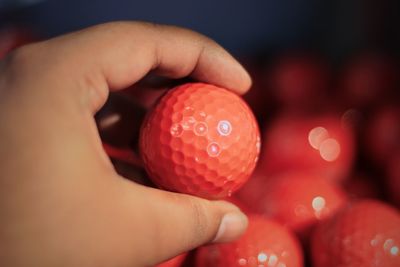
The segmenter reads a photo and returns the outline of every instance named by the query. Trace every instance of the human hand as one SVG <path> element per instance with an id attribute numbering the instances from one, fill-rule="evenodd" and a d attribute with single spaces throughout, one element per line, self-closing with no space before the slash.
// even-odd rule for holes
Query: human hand
<path id="1" fill-rule="evenodd" d="M 140 185 L 118 176 L 103 149 L 93 116 L 105 102 L 110 91 L 120 90 L 137 82 L 150 71 L 171 78 L 179 78 L 189 75 L 198 80 L 218 85 L 242 94 L 250 87 L 250 78 L 240 65 L 225 51 L 212 41 L 194 32 L 174 27 L 134 22 L 117 22 L 97 26 L 49 40 L 20 48 L 0 63 L 0 266 L 151 266 L 173 256 L 208 242 L 221 242 L 235 239 L 246 229 L 247 219 L 234 205 L 221 201 L 210 201 L 186 195 L 168 192 Z"/>

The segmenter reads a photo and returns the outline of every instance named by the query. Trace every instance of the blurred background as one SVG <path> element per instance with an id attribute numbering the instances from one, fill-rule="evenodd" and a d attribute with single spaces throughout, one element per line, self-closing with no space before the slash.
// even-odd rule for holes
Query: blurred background
<path id="1" fill-rule="evenodd" d="M 260 53 L 270 53 L 287 49 L 304 49 L 324 52 L 332 58 L 343 57 L 363 49 L 380 49 L 398 52 L 400 39 L 398 27 L 399 23 L 399 2 L 394 0 L 345 0 L 331 1 L 303 0 L 264 1 L 260 0 L 248 1 L 194 1 L 190 2 L 177 0 L 167 1 L 141 1 L 119 0 L 115 1 L 99 0 L 92 1 L 64 0 L 51 1 L 35 0 L 0 0 L 0 23 L 24 25 L 42 37 L 46 38 L 92 25 L 113 20 L 142 20 L 177 25 L 193 29 L 213 38 L 235 54 L 250 55 Z"/>
<path id="2" fill-rule="evenodd" d="M 304 216 L 297 213 L 290 218 L 258 203 L 265 203 L 265 195 L 274 195 L 270 190 L 283 190 L 274 198 L 268 198 L 268 203 L 278 203 L 282 196 L 295 195 L 296 199 L 286 198 L 296 207 L 305 200 L 291 191 L 303 190 L 322 198 L 327 216 L 332 214 L 344 199 L 374 198 L 400 208 L 400 76 L 399 67 L 400 45 L 400 0 L 353 0 L 319 1 L 315 0 L 247 1 L 212 0 L 194 1 L 153 1 L 105 0 L 89 1 L 67 0 L 48 1 L 42 0 L 0 0 L 0 59 L 12 49 L 22 44 L 55 36 L 107 21 L 124 20 L 139 20 L 176 25 L 192 29 L 211 37 L 236 56 L 245 66 L 253 78 L 253 87 L 244 97 L 255 113 L 262 131 L 262 151 L 258 166 L 251 180 L 234 196 L 252 212 L 265 214 L 276 219 L 293 230 L 303 242 L 304 251 L 308 252 L 309 227 L 325 218 L 319 210 L 305 229 L 301 221 Z M 150 184 L 137 156 L 119 148 L 129 147 L 132 151 L 136 150 L 140 124 L 145 112 L 160 95 L 160 91 L 153 91 L 149 94 L 143 95 L 139 92 L 111 96 L 110 100 L 97 117 L 103 140 L 112 147 L 105 146 L 121 173 L 141 183 Z M 294 189 L 288 189 L 276 180 L 305 181 Z M 317 184 L 321 181 L 327 182 L 342 193 L 336 193 L 328 186 Z M 315 179 L 311 184 L 306 180 L 310 178 Z"/>

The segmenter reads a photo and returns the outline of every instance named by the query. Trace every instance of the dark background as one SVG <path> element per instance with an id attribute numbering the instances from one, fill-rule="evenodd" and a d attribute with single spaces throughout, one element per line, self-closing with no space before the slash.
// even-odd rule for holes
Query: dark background
<path id="1" fill-rule="evenodd" d="M 400 38 L 399 29 L 400 21 L 399 11 L 400 1 L 392 0 L 347 0 L 329 1 L 307 0 L 285 0 L 275 1 L 269 0 L 235 1 L 226 0 L 214 1 L 184 1 L 180 0 L 160 1 L 101 0 L 89 1 L 67 0 L 48 1 L 32 0 L 0 0 L 0 26 L 11 22 L 25 25 L 41 36 L 45 38 L 104 22 L 118 20 L 142 20 L 160 23 L 178 25 L 196 30 L 214 39 L 236 55 L 253 55 L 291 49 L 301 49 L 322 52 L 333 60 L 335 60 L 365 49 L 383 50 L 398 54 Z"/>

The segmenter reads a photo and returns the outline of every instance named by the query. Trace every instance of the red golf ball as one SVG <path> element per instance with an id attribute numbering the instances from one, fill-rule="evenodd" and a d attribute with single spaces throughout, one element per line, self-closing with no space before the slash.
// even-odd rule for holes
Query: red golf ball
<path id="1" fill-rule="evenodd" d="M 354 204 L 336 215 L 336 216 L 321 224 L 313 234 L 311 246 L 313 263 L 315 267 L 332 267 L 336 266 L 361 267 L 396 267 L 400 266 L 400 216 L 399 211 L 379 201 L 365 200 Z"/>
<path id="2" fill-rule="evenodd" d="M 169 260 L 157 265 L 156 267 L 178 267 L 182 266 L 182 265 L 186 258 L 187 254 L 188 253 L 183 253 Z"/>
<path id="3" fill-rule="evenodd" d="M 388 163 L 387 169 L 387 173 L 386 188 L 389 196 L 392 202 L 400 208 L 400 150 L 399 150 L 396 155 L 391 158 Z"/>
<path id="4" fill-rule="evenodd" d="M 285 115 L 276 118 L 274 122 L 265 130 L 262 155 L 260 159 L 260 166 L 268 175 L 288 171 L 311 171 L 324 173 L 323 177 L 331 181 L 340 182 L 344 180 L 350 172 L 355 154 L 355 146 L 352 131 L 343 125 L 339 116 L 327 114 L 318 116 L 307 116 Z"/>
<path id="5" fill-rule="evenodd" d="M 190 194 L 212 199 L 222 198 L 230 195 L 244 184 L 254 170 L 260 149 L 259 129 L 253 114 L 249 108 L 241 98 L 228 90 L 211 85 L 200 83 L 190 83 L 175 88 L 167 92 L 148 115 L 142 126 L 140 137 L 140 151 L 147 171 L 152 180 L 160 187 L 168 190 Z"/>
<path id="6" fill-rule="evenodd" d="M 328 68 L 323 61 L 310 55 L 293 54 L 281 57 L 273 68 L 269 78 L 271 89 L 275 96 L 276 100 L 286 108 L 298 111 L 303 111 L 319 105 L 324 98 L 324 94 L 328 87 L 330 81 Z"/>
<path id="7" fill-rule="evenodd" d="M 331 216 L 341 208 L 346 202 L 346 196 L 340 188 L 320 178 L 315 174 L 295 172 L 285 174 L 270 178 L 264 185 L 263 193 L 257 205 L 258 212 L 274 218 L 279 222 L 287 226 L 298 234 L 303 239 L 307 239 L 312 228 L 319 222 Z"/>
<path id="8" fill-rule="evenodd" d="M 365 53 L 353 58 L 345 68 L 343 73 L 339 80 L 339 85 L 341 88 L 341 102 L 345 102 L 354 107 L 366 107 L 374 105 L 389 96 L 391 91 L 395 90 L 398 80 L 398 72 L 396 64 L 388 55 L 369 53 Z"/>
<path id="9" fill-rule="evenodd" d="M 244 206 L 248 207 L 247 210 L 253 213 L 257 213 L 259 209 L 260 199 L 262 198 L 265 191 L 267 182 L 269 177 L 264 174 L 260 168 L 256 168 L 250 178 L 243 187 L 239 190 L 234 195 Z"/>
<path id="10" fill-rule="evenodd" d="M 300 245 L 296 238 L 288 229 L 277 223 L 264 217 L 255 215 L 250 215 L 248 228 L 244 235 L 236 241 L 229 243 L 210 246 L 200 248 L 196 257 L 196 267 L 232 267 L 236 266 L 247 267 L 273 266 L 282 267 L 298 267 L 303 266 L 303 257 Z"/>
<path id="11" fill-rule="evenodd" d="M 380 108 L 369 120 L 367 128 L 365 132 L 365 146 L 369 156 L 376 164 L 380 166 L 385 166 L 386 162 L 396 151 L 400 150 L 400 106 L 389 105 Z"/>

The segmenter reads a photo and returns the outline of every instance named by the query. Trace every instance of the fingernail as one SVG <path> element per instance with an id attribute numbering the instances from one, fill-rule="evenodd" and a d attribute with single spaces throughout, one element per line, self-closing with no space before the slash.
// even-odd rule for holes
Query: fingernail
<path id="1" fill-rule="evenodd" d="M 241 212 L 239 211 L 234 211 L 236 212 L 231 212 L 224 215 L 222 219 L 216 236 L 212 242 L 213 243 L 227 242 L 232 241 L 236 239 L 245 231 L 247 227 L 248 221 L 247 217 Z"/>

